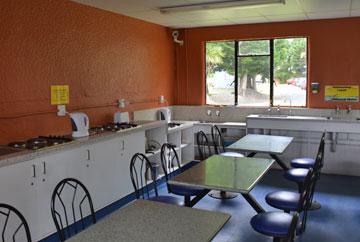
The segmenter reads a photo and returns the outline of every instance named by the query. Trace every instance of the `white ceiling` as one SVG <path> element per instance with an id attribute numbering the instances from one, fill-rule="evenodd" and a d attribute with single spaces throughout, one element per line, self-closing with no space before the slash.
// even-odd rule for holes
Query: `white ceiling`
<path id="1" fill-rule="evenodd" d="M 79 3 L 122 14 L 154 23 L 174 28 L 187 28 L 205 26 L 230 25 L 237 24 L 274 22 L 319 19 L 340 18 L 347 17 L 360 16 L 360 0 L 286 0 L 286 5 L 278 5 L 263 7 L 246 9 L 236 8 L 179 13 L 161 14 L 158 8 L 185 4 L 209 2 L 218 2 L 221 0 L 71 0 Z"/>

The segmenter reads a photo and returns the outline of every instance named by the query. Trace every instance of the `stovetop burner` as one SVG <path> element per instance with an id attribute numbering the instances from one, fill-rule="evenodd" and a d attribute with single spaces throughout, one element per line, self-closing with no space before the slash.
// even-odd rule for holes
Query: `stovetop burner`
<path id="1" fill-rule="evenodd" d="M 168 122 L 168 127 L 171 128 L 177 127 L 183 125 L 180 123 L 170 122 L 169 124 Z"/>
<path id="2" fill-rule="evenodd" d="M 108 131 L 112 131 L 114 132 L 126 129 L 133 128 L 137 127 L 138 125 L 137 124 L 129 123 L 110 123 L 108 124 L 107 124 L 103 126 L 104 130 Z"/>
<path id="3" fill-rule="evenodd" d="M 68 137 L 60 136 L 40 136 L 37 138 L 33 138 L 26 141 L 22 141 L 12 142 L 7 145 L 14 148 L 24 149 L 37 150 L 43 148 L 61 144 L 73 141 L 73 139 Z"/>

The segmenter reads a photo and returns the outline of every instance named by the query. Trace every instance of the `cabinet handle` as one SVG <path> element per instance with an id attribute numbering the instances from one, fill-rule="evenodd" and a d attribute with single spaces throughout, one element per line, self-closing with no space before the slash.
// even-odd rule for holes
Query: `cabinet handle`
<path id="1" fill-rule="evenodd" d="M 34 165 L 32 165 L 33 171 L 33 176 L 31 177 L 36 178 L 36 166 Z"/>
<path id="2" fill-rule="evenodd" d="M 91 157 L 90 151 L 91 150 L 87 149 L 87 160 L 90 161 Z"/>
<path id="3" fill-rule="evenodd" d="M 46 172 L 46 162 L 44 161 L 42 162 L 43 166 L 43 173 L 45 176 Z"/>
<path id="4" fill-rule="evenodd" d="M 126 141 L 122 140 L 122 148 L 124 151 L 125 147 L 125 142 Z"/>

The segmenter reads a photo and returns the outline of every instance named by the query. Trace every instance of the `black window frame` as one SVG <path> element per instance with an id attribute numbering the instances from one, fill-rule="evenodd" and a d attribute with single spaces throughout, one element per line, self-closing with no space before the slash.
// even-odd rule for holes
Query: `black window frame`
<path id="1" fill-rule="evenodd" d="M 238 99 L 238 84 L 239 86 L 238 79 L 239 75 L 238 68 L 238 62 L 239 58 L 244 57 L 254 57 L 269 56 L 270 60 L 270 94 L 269 107 L 274 107 L 274 71 L 275 73 L 274 64 L 274 41 L 278 39 L 289 39 L 302 38 L 306 39 L 306 78 L 307 82 L 306 85 L 306 89 L 305 106 L 295 106 L 301 108 L 308 108 L 308 90 L 309 85 L 308 80 L 309 80 L 308 76 L 309 74 L 308 70 L 309 56 L 309 49 L 308 51 L 309 46 L 308 41 L 309 43 L 308 37 L 300 36 L 295 37 L 282 37 L 278 38 L 258 39 L 234 40 L 233 39 L 234 45 L 234 90 L 234 106 L 239 106 Z M 240 55 L 239 42 L 243 41 L 269 41 L 269 54 Z M 206 79 L 207 79 L 206 74 L 205 70 L 205 93 L 207 84 Z M 206 49 L 204 54 L 206 55 Z M 267 105 L 262 107 L 268 107 Z M 287 107 L 286 105 L 281 107 Z M 206 48 L 206 43 L 204 47 Z M 205 95 L 206 98 L 206 92 Z M 260 107 L 262 106 L 257 106 Z"/>

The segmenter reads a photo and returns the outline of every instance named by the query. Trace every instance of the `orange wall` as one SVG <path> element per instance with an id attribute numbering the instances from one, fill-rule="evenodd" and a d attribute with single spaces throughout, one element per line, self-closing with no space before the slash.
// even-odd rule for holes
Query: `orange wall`
<path id="1" fill-rule="evenodd" d="M 321 90 L 319 94 L 308 93 L 308 106 L 311 108 L 332 108 L 339 104 L 344 107 L 349 103 L 333 102 L 324 102 L 324 85 L 343 84 L 355 84 L 360 85 L 360 18 L 350 18 L 348 19 L 325 20 L 259 24 L 229 26 L 185 29 L 180 37 L 186 41 L 183 47 L 177 47 L 177 66 L 178 70 L 177 77 L 177 91 L 175 95 L 175 100 L 176 104 L 185 104 L 200 105 L 205 104 L 205 49 L 204 45 L 205 41 L 223 40 L 268 38 L 301 36 L 308 37 L 309 41 L 309 82 L 319 82 L 321 86 Z M 360 103 L 351 103 L 354 108 L 360 108 Z"/>
<path id="2" fill-rule="evenodd" d="M 160 26 L 65 0 L 0 0 L 0 144 L 15 140 L 41 135 L 70 133 L 71 129 L 69 117 L 56 117 L 56 107 L 50 105 L 50 84 L 70 84 L 70 104 L 67 109 L 84 111 L 89 115 L 91 124 L 96 125 L 111 121 L 113 112 L 119 110 L 116 106 L 117 99 L 124 98 L 132 102 L 141 102 L 129 106 L 129 110 L 155 107 L 159 106 L 156 101 L 159 95 L 164 95 L 171 106 L 173 99 L 173 93 L 175 81 L 175 51 L 168 29 Z"/>

